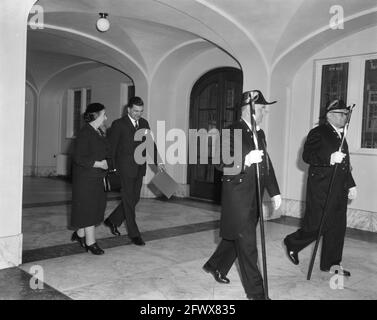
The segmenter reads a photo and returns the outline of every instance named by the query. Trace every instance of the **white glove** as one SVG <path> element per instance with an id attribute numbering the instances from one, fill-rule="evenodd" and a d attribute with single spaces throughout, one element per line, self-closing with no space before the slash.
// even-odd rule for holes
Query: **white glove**
<path id="1" fill-rule="evenodd" d="M 330 159 L 330 165 L 334 165 L 336 163 L 340 163 L 344 160 L 343 159 L 346 155 L 347 154 L 337 151 L 333 153 L 332 152 Z"/>
<path id="2" fill-rule="evenodd" d="M 280 206 L 282 201 L 281 196 L 280 194 L 274 196 L 270 199 L 273 201 L 274 206 L 274 210 L 280 209 L 279 208 Z"/>
<path id="3" fill-rule="evenodd" d="M 262 161 L 262 157 L 264 153 L 264 151 L 262 150 L 252 150 L 246 155 L 245 160 L 245 166 L 251 166 L 251 164 L 255 163 L 259 163 Z"/>
<path id="4" fill-rule="evenodd" d="M 356 187 L 353 187 L 349 189 L 348 195 L 348 199 L 352 200 L 356 199 L 357 195 L 357 191 Z"/>

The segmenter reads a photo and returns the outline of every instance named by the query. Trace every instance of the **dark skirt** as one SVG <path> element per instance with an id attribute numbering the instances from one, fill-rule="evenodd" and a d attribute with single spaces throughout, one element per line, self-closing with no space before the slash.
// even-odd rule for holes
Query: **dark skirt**
<path id="1" fill-rule="evenodd" d="M 100 224 L 104 220 L 104 216 L 106 205 L 106 194 L 104 190 L 103 181 L 103 177 L 93 177 L 77 176 L 73 178 L 72 195 L 71 225 L 73 228 L 82 228 Z"/>

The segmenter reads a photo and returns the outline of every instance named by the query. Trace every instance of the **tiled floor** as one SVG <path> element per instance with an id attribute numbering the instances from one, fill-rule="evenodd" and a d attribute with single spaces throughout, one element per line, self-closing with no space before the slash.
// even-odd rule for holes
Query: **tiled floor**
<path id="1" fill-rule="evenodd" d="M 0 299 L 137 299 L 178 300 L 183 299 L 194 300 L 245 300 L 245 294 L 240 279 L 237 264 L 233 266 L 229 274 L 231 283 L 227 285 L 219 284 L 208 274 L 202 271 L 202 266 L 214 250 L 219 240 L 218 235 L 219 206 L 185 199 L 174 199 L 170 201 L 162 201 L 154 199 L 142 199 L 137 208 L 137 220 L 143 236 L 147 243 L 145 247 L 131 245 L 122 226 L 122 237 L 113 237 L 104 226 L 99 226 L 97 230 L 100 245 L 105 249 L 105 256 L 95 256 L 87 253 L 75 243 L 70 243 L 69 239 L 72 231 L 67 229 L 67 219 L 70 209 L 69 184 L 63 181 L 46 179 L 39 181 L 29 181 L 25 184 L 23 224 L 24 244 L 23 264 L 17 268 L 0 270 Z M 319 272 L 317 257 L 311 281 L 305 280 L 312 247 L 306 249 L 300 253 L 300 264 L 296 267 L 287 259 L 282 244 L 283 237 L 297 228 L 298 219 L 284 218 L 268 221 L 265 226 L 268 260 L 268 276 L 270 297 L 274 300 L 289 299 L 309 299 L 342 300 L 346 299 L 365 300 L 377 298 L 377 278 L 374 274 L 377 264 L 376 235 L 349 230 L 345 242 L 343 263 L 352 273 L 352 277 L 344 280 L 343 289 L 331 289 L 330 284 L 334 282 L 331 274 Z M 32 290 L 30 283 L 37 281 L 30 274 L 43 280 L 44 289 Z M 119 200 L 109 200 L 106 215 L 115 207 Z M 46 186 L 50 191 L 47 198 L 43 194 L 43 190 Z M 33 185 L 31 194 L 28 194 L 27 185 Z M 35 267 L 40 271 L 35 276 Z"/>

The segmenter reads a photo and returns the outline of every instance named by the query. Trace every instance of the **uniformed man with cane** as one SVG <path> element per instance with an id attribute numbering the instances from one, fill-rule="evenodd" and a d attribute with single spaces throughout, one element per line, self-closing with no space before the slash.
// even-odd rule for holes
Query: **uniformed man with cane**
<path id="1" fill-rule="evenodd" d="M 258 256 L 256 234 L 256 229 L 259 217 L 258 203 L 262 200 L 264 188 L 272 198 L 274 208 L 278 209 L 281 203 L 281 198 L 273 167 L 267 152 L 264 132 L 259 127 L 265 113 L 265 106 L 276 102 L 267 102 L 259 90 L 254 90 L 243 93 L 240 106 L 242 115 L 240 120 L 233 123 L 228 129 L 230 133 L 227 140 L 222 133 L 222 148 L 228 148 L 235 159 L 240 159 L 240 164 L 230 164 L 223 156 L 228 153 L 223 150 L 219 169 L 223 171 L 222 184 L 222 205 L 220 225 L 220 235 L 222 239 L 216 250 L 203 267 L 205 271 L 211 273 L 217 282 L 226 284 L 230 282 L 227 275 L 235 260 L 238 257 L 242 281 L 247 297 L 254 300 L 262 300 L 268 298 L 265 292 L 263 279 L 258 267 Z M 260 198 L 258 200 L 256 167 L 259 166 Z M 256 110 L 250 110 L 252 103 Z M 241 134 L 235 139 L 237 132 Z M 253 136 L 253 131 L 256 133 L 257 137 Z M 234 167 L 234 173 L 229 167 Z"/>
<path id="2" fill-rule="evenodd" d="M 316 246 L 319 239 L 322 235 L 322 247 L 320 261 L 320 267 L 321 271 L 340 270 L 344 276 L 351 276 L 350 272 L 341 267 L 342 256 L 347 222 L 347 205 L 348 199 L 356 199 L 356 186 L 351 173 L 350 159 L 344 129 L 349 117 L 350 108 L 341 100 L 334 100 L 326 104 L 326 121 L 310 131 L 304 145 L 303 160 L 310 165 L 308 174 L 305 212 L 301 228 L 285 237 L 284 241 L 288 257 L 293 264 L 299 264 L 298 252 L 317 239 Z M 310 280 L 312 262 L 307 279 Z"/>

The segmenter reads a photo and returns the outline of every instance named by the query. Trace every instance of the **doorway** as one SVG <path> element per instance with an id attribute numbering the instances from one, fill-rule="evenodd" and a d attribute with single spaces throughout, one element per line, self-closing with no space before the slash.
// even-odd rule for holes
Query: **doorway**
<path id="1" fill-rule="evenodd" d="M 195 84 L 192 90 L 190 98 L 190 105 L 189 128 L 198 130 L 203 129 L 207 130 L 216 129 L 220 131 L 225 128 L 237 119 L 240 115 L 237 107 L 242 93 L 242 71 L 235 68 L 227 67 L 213 70 L 202 76 Z M 188 166 L 188 179 L 190 186 L 190 196 L 192 197 L 210 200 L 220 203 L 221 197 L 221 172 L 217 170 L 212 162 L 212 156 L 210 152 L 208 154 L 208 164 L 199 164 L 200 152 L 198 147 L 197 154 L 198 164 L 193 164 Z M 211 139 L 209 139 L 209 150 L 211 150 Z"/>

